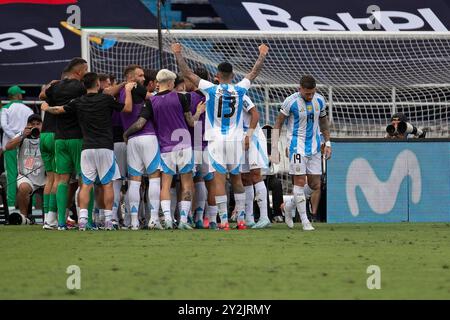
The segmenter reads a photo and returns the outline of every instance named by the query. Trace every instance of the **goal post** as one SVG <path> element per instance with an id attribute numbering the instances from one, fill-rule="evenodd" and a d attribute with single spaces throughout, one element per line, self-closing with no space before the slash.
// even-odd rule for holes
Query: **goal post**
<path id="1" fill-rule="evenodd" d="M 163 68 L 179 71 L 170 48 L 171 43 L 177 41 L 183 45 L 183 53 L 191 67 L 203 65 L 213 77 L 219 63 L 225 61 L 232 63 L 237 81 L 250 71 L 257 57 L 259 43 L 269 44 L 270 50 L 261 73 L 247 93 L 258 107 L 261 125 L 273 124 L 284 99 L 298 90 L 300 77 L 305 74 L 312 74 L 318 82 L 317 90 L 326 99 L 332 137 L 383 137 L 392 113 L 403 112 L 408 116 L 410 122 L 419 127 L 429 127 L 428 137 L 448 137 L 450 116 L 450 33 L 436 32 L 279 32 L 212 30 L 164 30 L 163 35 Z M 113 74 L 122 81 L 124 68 L 130 64 L 138 64 L 145 68 L 155 69 L 159 65 L 158 30 L 110 29 L 82 29 L 82 53 L 92 71 Z M 287 158 L 283 156 L 280 166 L 286 192 L 290 183 Z M 281 132 L 281 155 L 287 147 L 284 132 Z"/>
<path id="2" fill-rule="evenodd" d="M 263 124 L 273 124 L 279 106 L 286 97 L 298 89 L 299 78 L 304 74 L 312 74 L 318 82 L 318 90 L 326 99 L 333 137 L 382 137 L 392 112 L 404 112 L 416 126 L 430 128 L 429 137 L 449 137 L 450 101 L 450 33 L 438 32 L 340 32 L 274 32 L 227 30 L 164 30 L 163 35 L 163 67 L 176 71 L 177 67 L 169 45 L 176 40 L 184 45 L 184 54 L 191 66 L 204 65 L 213 75 L 219 62 L 228 61 L 233 64 L 237 79 L 242 78 L 251 68 L 258 54 L 258 45 L 263 42 L 268 44 L 270 48 L 264 67 L 249 94 L 259 108 Z M 92 71 L 114 74 L 120 80 L 125 66 L 129 64 L 139 64 L 146 68 L 153 68 L 159 65 L 159 55 L 157 30 L 109 29 L 82 29 L 82 53 Z"/>

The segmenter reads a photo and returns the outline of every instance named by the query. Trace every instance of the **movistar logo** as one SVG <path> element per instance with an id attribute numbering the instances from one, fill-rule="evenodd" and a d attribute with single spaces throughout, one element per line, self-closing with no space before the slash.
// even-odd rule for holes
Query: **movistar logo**
<path id="1" fill-rule="evenodd" d="M 415 154 L 409 150 L 404 150 L 396 158 L 389 177 L 387 181 L 380 181 L 368 161 L 363 158 L 358 158 L 352 161 L 347 172 L 346 185 L 346 194 L 349 207 L 352 215 L 359 216 L 359 207 L 356 196 L 356 188 L 359 187 L 362 191 L 371 209 L 378 214 L 385 214 L 390 212 L 395 205 L 401 184 L 404 179 L 409 176 L 411 179 L 411 200 L 415 205 L 420 201 L 422 189 L 421 172 L 419 162 Z"/>

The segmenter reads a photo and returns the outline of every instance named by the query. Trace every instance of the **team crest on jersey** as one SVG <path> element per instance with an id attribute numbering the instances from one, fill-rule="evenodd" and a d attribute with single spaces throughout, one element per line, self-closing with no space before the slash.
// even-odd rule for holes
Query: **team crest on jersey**
<path id="1" fill-rule="evenodd" d="M 308 105 L 307 108 L 308 111 L 312 111 L 313 107 L 310 105 Z"/>

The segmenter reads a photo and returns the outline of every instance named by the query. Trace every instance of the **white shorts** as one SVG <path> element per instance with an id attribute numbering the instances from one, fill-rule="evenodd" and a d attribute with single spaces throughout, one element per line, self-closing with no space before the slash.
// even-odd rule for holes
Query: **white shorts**
<path id="1" fill-rule="evenodd" d="M 100 149 L 87 149 L 82 151 L 81 156 L 81 171 L 83 183 L 89 185 L 95 182 L 104 185 L 109 183 L 113 180 L 120 179 L 120 174 L 119 170 L 114 154 L 113 150 L 104 148 Z"/>
<path id="2" fill-rule="evenodd" d="M 161 153 L 161 165 L 162 171 L 166 174 L 172 175 L 190 173 L 188 172 L 193 172 L 194 166 L 194 159 L 193 155 L 192 148 L 188 147 L 190 148 L 181 149 L 165 153 Z"/>
<path id="3" fill-rule="evenodd" d="M 126 142 L 118 142 L 114 143 L 114 152 L 121 176 L 122 179 L 126 177 L 127 175 L 127 147 L 125 143 Z"/>
<path id="4" fill-rule="evenodd" d="M 243 161 L 243 141 L 229 141 L 215 140 L 213 141 L 209 141 L 208 145 L 209 163 L 209 172 L 217 172 L 222 174 L 226 174 L 228 172 L 234 175 L 240 174 L 240 166 Z"/>
<path id="5" fill-rule="evenodd" d="M 31 193 L 33 193 L 41 187 L 43 187 L 44 186 L 35 185 L 29 178 L 24 176 L 20 174 L 18 174 L 17 181 L 17 189 L 23 183 L 24 183 L 28 184 L 31 188 L 32 189 Z"/>
<path id="6" fill-rule="evenodd" d="M 128 142 L 127 151 L 127 167 L 128 175 L 133 176 L 141 176 L 145 174 L 153 174 L 155 171 L 160 170 L 160 157 L 159 144 L 157 139 L 155 135 L 144 135 L 131 138 Z"/>
<path id="7" fill-rule="evenodd" d="M 194 171 L 194 177 L 201 177 L 206 181 L 211 181 L 213 177 L 213 173 L 209 171 L 209 162 L 208 158 L 209 158 L 207 149 L 206 147 L 203 151 L 197 150 L 194 151 L 195 166 Z"/>
<path id="8" fill-rule="evenodd" d="M 241 167 L 241 173 L 248 173 L 252 170 L 259 169 L 267 169 L 269 162 L 267 150 L 267 141 L 263 133 L 258 135 L 254 134 L 252 137 L 252 139 L 249 144 L 249 149 L 245 151 L 244 158 L 244 162 Z"/>
<path id="9" fill-rule="evenodd" d="M 321 153 L 319 152 L 311 156 L 302 156 L 299 154 L 290 154 L 289 170 L 289 174 L 294 175 L 303 175 L 307 174 L 316 175 L 322 175 L 322 166 Z"/>

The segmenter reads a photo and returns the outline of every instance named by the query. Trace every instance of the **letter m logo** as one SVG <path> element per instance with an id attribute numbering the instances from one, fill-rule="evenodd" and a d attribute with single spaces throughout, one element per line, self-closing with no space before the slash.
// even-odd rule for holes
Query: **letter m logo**
<path id="1" fill-rule="evenodd" d="M 367 160 L 363 158 L 358 158 L 352 161 L 347 171 L 346 184 L 346 195 L 351 214 L 355 217 L 360 214 L 360 208 L 356 194 L 358 186 L 363 194 L 370 208 L 374 213 L 382 215 L 391 212 L 395 205 L 399 194 L 400 187 L 404 179 L 409 176 L 411 180 L 410 189 L 412 203 L 416 204 L 420 202 L 422 190 L 422 185 L 421 172 L 419 162 L 415 154 L 409 150 L 404 150 L 396 157 L 388 179 L 382 182 L 377 176 L 374 170 Z"/>

